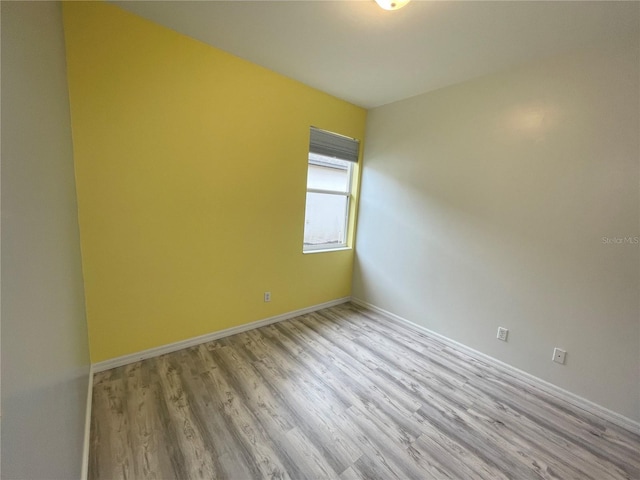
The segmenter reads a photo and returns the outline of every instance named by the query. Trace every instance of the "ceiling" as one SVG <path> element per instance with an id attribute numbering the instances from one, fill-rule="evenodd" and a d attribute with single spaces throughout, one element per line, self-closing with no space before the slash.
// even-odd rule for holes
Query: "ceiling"
<path id="1" fill-rule="evenodd" d="M 113 1 L 120 7 L 160 24 L 360 106 L 371 108 L 534 60 L 605 42 L 638 40 L 640 29 L 640 2 L 544 1 L 448 2 L 414 0 L 401 10 L 384 12 L 373 0 L 314 1 L 148 1 Z"/>

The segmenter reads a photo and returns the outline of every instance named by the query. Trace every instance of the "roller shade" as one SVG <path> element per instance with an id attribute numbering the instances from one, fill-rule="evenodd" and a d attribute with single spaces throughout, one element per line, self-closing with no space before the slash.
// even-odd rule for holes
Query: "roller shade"
<path id="1" fill-rule="evenodd" d="M 359 152 L 359 141 L 351 138 L 311 127 L 310 134 L 310 144 L 309 151 L 316 154 L 329 157 L 357 163 Z"/>

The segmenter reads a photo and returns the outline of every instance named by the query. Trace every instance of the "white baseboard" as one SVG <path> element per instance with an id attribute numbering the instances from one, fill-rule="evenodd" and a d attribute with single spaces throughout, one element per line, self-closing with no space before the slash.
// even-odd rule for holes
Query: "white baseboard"
<path id="1" fill-rule="evenodd" d="M 326 308 L 345 303 L 351 300 L 349 296 L 302 309 L 267 318 L 219 331 L 210 333 L 138 352 L 95 363 L 92 365 L 94 373 L 100 372 L 150 358 L 156 357 L 165 354 L 243 332 L 275 323 Z"/>
<path id="2" fill-rule="evenodd" d="M 89 371 L 89 376 L 85 417 L 84 440 L 83 445 L 82 460 L 81 480 L 88 480 L 88 475 L 89 450 L 90 442 L 90 431 L 91 419 L 92 403 L 93 377 L 94 371 L 93 366 L 90 366 Z"/>
<path id="3" fill-rule="evenodd" d="M 449 346 L 457 349 L 472 357 L 488 363 L 509 375 L 526 382 L 544 392 L 613 424 L 640 435 L 640 423 L 588 400 L 582 397 L 492 357 L 446 337 L 431 330 L 365 301 L 352 297 L 351 302 L 379 313 L 391 319 L 408 326 L 436 339 Z"/>

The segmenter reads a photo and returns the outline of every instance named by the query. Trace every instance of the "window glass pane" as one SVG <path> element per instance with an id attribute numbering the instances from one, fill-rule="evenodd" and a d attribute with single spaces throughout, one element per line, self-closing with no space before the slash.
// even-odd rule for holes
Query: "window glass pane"
<path id="1" fill-rule="evenodd" d="M 350 162 L 335 159 L 331 159 L 314 155 L 310 157 L 308 169 L 307 188 L 319 189 L 345 192 L 349 192 L 350 170 Z"/>
<path id="2" fill-rule="evenodd" d="M 307 192 L 304 237 L 304 246 L 323 245 L 330 247 L 344 245 L 346 241 L 345 229 L 346 225 L 347 201 L 347 196 L 327 194 Z"/>

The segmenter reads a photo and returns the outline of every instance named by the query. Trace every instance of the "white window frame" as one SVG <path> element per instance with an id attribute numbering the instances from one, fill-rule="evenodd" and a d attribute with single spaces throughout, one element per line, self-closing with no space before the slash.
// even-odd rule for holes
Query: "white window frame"
<path id="1" fill-rule="evenodd" d="M 353 187 L 352 188 L 354 166 L 353 162 L 346 161 L 348 173 L 347 187 L 346 191 L 334 190 L 311 188 L 307 187 L 307 194 L 311 193 L 331 195 L 341 196 L 346 198 L 346 202 L 344 216 L 344 240 L 342 243 L 328 244 L 305 244 L 303 241 L 303 253 L 323 251 L 340 250 L 348 248 L 349 224 L 351 200 Z M 331 168 L 330 164 L 311 159 L 311 154 L 309 154 L 307 169 L 309 165 L 314 165 Z M 305 221 L 306 223 L 306 214 Z"/>
<path id="2" fill-rule="evenodd" d="M 311 253 L 323 251 L 329 251 L 344 250 L 349 248 L 350 222 L 354 177 L 354 163 L 358 164 L 360 149 L 360 141 L 356 139 L 339 134 L 317 128 L 312 126 L 310 130 L 310 140 L 307 161 L 307 180 L 306 199 L 308 199 L 310 193 L 325 195 L 337 195 L 345 198 L 344 225 L 344 239 L 342 243 L 305 244 L 303 235 L 303 253 Z M 309 188 L 308 184 L 309 178 L 309 167 L 314 164 L 321 167 L 332 167 L 332 160 L 338 160 L 347 164 L 348 174 L 348 179 L 346 190 L 338 190 Z M 306 232 L 307 219 L 306 210 L 307 200 L 305 202 L 305 218 L 304 229 Z"/>

